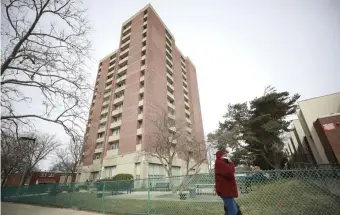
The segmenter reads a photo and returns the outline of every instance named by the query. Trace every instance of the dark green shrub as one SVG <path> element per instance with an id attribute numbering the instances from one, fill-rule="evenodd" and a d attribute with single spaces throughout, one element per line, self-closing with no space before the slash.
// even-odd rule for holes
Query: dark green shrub
<path id="1" fill-rule="evenodd" d="M 98 191 L 102 191 L 104 190 L 108 191 L 108 190 L 112 191 L 117 190 L 127 190 L 133 188 L 133 176 L 130 174 L 118 174 L 112 178 L 108 179 L 104 179 L 98 180 L 95 184 L 96 188 L 97 186 Z M 104 189 L 104 185 L 105 183 L 105 187 Z"/>

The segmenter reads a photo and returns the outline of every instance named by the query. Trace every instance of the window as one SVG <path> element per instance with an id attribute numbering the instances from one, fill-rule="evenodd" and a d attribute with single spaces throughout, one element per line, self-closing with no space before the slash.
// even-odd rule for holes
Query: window
<path id="1" fill-rule="evenodd" d="M 120 92 L 116 94 L 115 93 L 115 98 L 120 98 L 124 96 L 124 91 Z"/>
<path id="2" fill-rule="evenodd" d="M 113 62 L 112 60 L 109 64 L 109 66 L 113 66 L 111 65 L 115 64 L 115 59 Z"/>
<path id="3" fill-rule="evenodd" d="M 115 107 L 115 110 L 121 110 L 123 108 L 123 104 L 119 104 L 121 105 L 117 105 L 113 106 Z"/>
<path id="4" fill-rule="evenodd" d="M 101 138 L 104 137 L 104 132 L 100 133 L 98 133 L 97 136 L 97 138 Z"/>
<path id="5" fill-rule="evenodd" d="M 116 167 L 114 166 L 106 166 L 108 167 L 104 167 L 104 177 L 106 178 L 110 178 L 114 176 L 115 170 Z"/>
<path id="6" fill-rule="evenodd" d="M 47 173 L 45 171 L 44 173 L 40 173 L 40 177 L 46 177 L 47 175 Z"/>
<path id="7" fill-rule="evenodd" d="M 117 129 L 111 129 L 111 135 L 119 135 L 120 133 L 120 128 L 115 128 Z"/>
<path id="8" fill-rule="evenodd" d="M 121 121 L 121 115 L 120 115 L 116 117 L 112 117 L 112 122 L 116 122 Z"/>
<path id="9" fill-rule="evenodd" d="M 109 150 L 118 149 L 119 147 L 119 141 L 117 141 L 109 143 Z"/>
<path id="10" fill-rule="evenodd" d="M 117 54 L 114 54 L 110 56 L 110 60 L 114 59 L 116 55 Z"/>
<path id="11" fill-rule="evenodd" d="M 143 100 L 144 97 L 143 94 L 140 94 L 139 97 L 139 101 Z"/>
<path id="12" fill-rule="evenodd" d="M 98 153 L 94 154 L 94 160 L 100 159 L 101 157 L 101 153 Z"/>
<path id="13" fill-rule="evenodd" d="M 96 145 L 96 149 L 101 149 L 103 146 L 103 144 L 101 143 Z"/>
<path id="14" fill-rule="evenodd" d="M 139 121 L 138 122 L 138 129 L 142 128 L 143 124 L 143 121 L 141 120 Z"/>
<path id="15" fill-rule="evenodd" d="M 142 144 L 142 136 L 137 136 L 137 144 Z"/>
<path id="16" fill-rule="evenodd" d="M 138 114 L 142 114 L 143 112 L 143 107 L 142 106 L 138 108 Z"/>
<path id="17" fill-rule="evenodd" d="M 146 15 L 147 14 L 147 10 L 146 9 L 143 13 L 143 15 Z"/>

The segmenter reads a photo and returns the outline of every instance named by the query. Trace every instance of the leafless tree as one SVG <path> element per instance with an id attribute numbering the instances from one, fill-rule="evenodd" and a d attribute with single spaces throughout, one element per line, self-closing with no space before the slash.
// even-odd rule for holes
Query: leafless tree
<path id="1" fill-rule="evenodd" d="M 31 125 L 32 120 L 43 120 L 61 125 L 67 133 L 79 132 L 87 118 L 87 112 L 83 107 L 89 107 L 87 98 L 91 89 L 88 80 L 89 75 L 86 63 L 90 55 L 90 44 L 88 36 L 91 29 L 86 17 L 86 10 L 82 8 L 82 0 L 5 0 L 1 2 L 2 8 L 1 38 L 2 42 L 1 55 L 1 108 L 1 123 L 13 123 Z M 30 112 L 23 112 L 18 110 L 18 106 L 24 106 L 32 102 L 40 103 L 42 108 L 36 108 Z"/>
<path id="2" fill-rule="evenodd" d="M 21 141 L 20 141 L 22 145 L 25 144 L 25 148 L 27 149 L 26 155 L 24 158 L 26 164 L 24 168 L 25 170 L 22 179 L 21 184 L 23 185 L 29 173 L 33 172 L 32 171 L 36 166 L 39 162 L 47 158 L 51 153 L 57 149 L 60 145 L 55 139 L 54 135 L 47 134 L 32 133 L 25 135 L 25 139 Z"/>
<path id="3" fill-rule="evenodd" d="M 69 144 L 66 148 L 58 150 L 56 153 L 58 163 L 63 170 L 66 171 L 66 176 L 65 181 L 69 180 L 68 179 L 69 174 L 71 174 L 72 180 L 70 181 L 74 182 L 76 178 L 77 167 L 78 167 L 81 160 L 84 149 L 83 148 L 83 143 L 82 139 L 78 138 L 72 138 Z"/>
<path id="4" fill-rule="evenodd" d="M 167 175 L 171 180 L 172 173 L 172 169 L 175 159 L 178 158 L 185 161 L 186 175 L 199 171 L 201 164 L 206 161 L 205 147 L 204 143 L 196 140 L 187 128 L 187 124 L 180 119 L 175 120 L 169 117 L 169 112 L 163 110 L 159 113 L 154 113 L 152 118 L 148 118 L 149 124 L 152 128 L 152 132 L 146 134 L 146 147 L 141 154 L 147 157 L 153 157 L 157 159 L 165 169 Z"/>
<path id="5" fill-rule="evenodd" d="M 25 158 L 25 153 L 26 149 L 24 147 L 27 145 L 22 145 L 14 135 L 9 134 L 2 132 L 1 137 L 1 173 L 2 185 L 3 187 L 5 183 L 9 175 L 10 175 L 16 172 L 20 172 L 24 170 L 23 169 L 25 162 L 23 158 L 24 156 Z"/>
<path id="6" fill-rule="evenodd" d="M 31 172 L 37 168 L 37 164 L 44 159 L 60 145 L 54 140 L 54 136 L 47 134 L 31 133 L 27 133 L 19 134 L 19 139 L 14 133 L 2 133 L 1 138 L 1 162 L 2 184 L 3 186 L 8 176 L 16 172 L 22 172 L 23 174 L 21 181 L 23 185 L 27 177 Z"/>

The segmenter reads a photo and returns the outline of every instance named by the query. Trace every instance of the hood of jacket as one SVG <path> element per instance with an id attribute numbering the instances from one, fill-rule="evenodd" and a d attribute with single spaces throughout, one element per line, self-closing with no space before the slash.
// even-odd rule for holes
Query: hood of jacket
<path id="1" fill-rule="evenodd" d="M 226 153 L 227 152 L 223 151 L 220 150 L 216 152 L 216 159 L 219 159 L 223 157 Z"/>

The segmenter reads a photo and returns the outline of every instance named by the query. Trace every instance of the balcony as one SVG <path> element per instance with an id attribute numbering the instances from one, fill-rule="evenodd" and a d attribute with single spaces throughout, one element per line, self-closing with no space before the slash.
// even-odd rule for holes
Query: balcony
<path id="1" fill-rule="evenodd" d="M 175 120 L 175 115 L 170 113 L 168 113 L 168 117 L 171 119 Z"/>
<path id="2" fill-rule="evenodd" d="M 146 37 L 145 36 L 142 40 L 142 43 L 146 41 Z"/>
<path id="3" fill-rule="evenodd" d="M 140 82 L 141 82 L 145 80 L 145 76 L 144 75 L 140 77 Z"/>
<path id="4" fill-rule="evenodd" d="M 114 100 L 114 104 L 116 104 L 122 102 L 124 100 L 124 96 L 120 96 L 122 97 L 116 98 Z"/>
<path id="5" fill-rule="evenodd" d="M 109 71 L 107 75 L 107 76 L 112 75 L 113 75 L 114 71 L 114 70 L 110 71 Z"/>
<path id="6" fill-rule="evenodd" d="M 188 108 L 190 107 L 190 106 L 188 102 L 184 101 L 185 106 Z"/>
<path id="7" fill-rule="evenodd" d="M 97 138 L 96 143 L 99 143 L 104 142 L 104 136 L 100 138 Z"/>
<path id="8" fill-rule="evenodd" d="M 108 113 L 108 108 L 106 108 L 101 111 L 101 115 Z"/>
<path id="9" fill-rule="evenodd" d="M 142 17 L 145 18 L 149 15 L 147 14 L 146 14 Z"/>
<path id="10" fill-rule="evenodd" d="M 111 83 L 110 85 L 106 86 L 104 90 L 105 91 L 110 90 L 112 87 Z"/>
<path id="11" fill-rule="evenodd" d="M 142 120 L 143 118 L 143 114 L 141 113 L 139 114 L 138 115 L 138 120 Z"/>
<path id="12" fill-rule="evenodd" d="M 124 42 L 130 37 L 131 33 L 132 32 L 129 33 L 126 35 L 122 37 L 122 41 Z"/>
<path id="13" fill-rule="evenodd" d="M 108 142 L 111 142 L 116 141 L 120 139 L 120 135 L 119 134 L 117 135 L 113 135 L 109 136 Z"/>
<path id="14" fill-rule="evenodd" d="M 182 70 L 186 72 L 186 69 L 182 66 L 181 65 Z"/>
<path id="15" fill-rule="evenodd" d="M 143 24 L 144 25 L 142 26 L 147 25 L 147 21 L 144 21 Z"/>
<path id="16" fill-rule="evenodd" d="M 128 56 L 126 56 L 126 57 L 122 59 L 119 61 L 119 65 L 123 64 L 123 63 L 127 62 L 128 58 Z M 127 65 L 126 64 L 126 66 L 127 66 Z"/>
<path id="17" fill-rule="evenodd" d="M 172 84 L 174 81 L 174 80 L 172 76 L 168 73 L 166 74 L 167 76 L 167 78 L 169 78 Z"/>
<path id="18" fill-rule="evenodd" d="M 129 53 L 129 48 L 125 49 L 125 50 L 120 52 L 119 56 L 121 56 L 127 53 L 128 51 Z"/>
<path id="19" fill-rule="evenodd" d="M 119 78 L 117 78 L 116 83 L 118 83 L 126 79 L 126 75 L 124 75 Z"/>
<path id="20" fill-rule="evenodd" d="M 188 95 L 184 94 L 184 98 L 188 100 L 189 100 Z"/>
<path id="21" fill-rule="evenodd" d="M 102 147 L 98 148 L 95 148 L 95 152 L 93 153 L 100 153 L 104 150 L 103 149 Z"/>
<path id="22" fill-rule="evenodd" d="M 102 104 L 102 106 L 105 106 L 109 104 L 110 102 L 108 99 L 106 102 L 105 100 Z"/>
<path id="23" fill-rule="evenodd" d="M 174 126 L 170 127 L 169 126 L 169 130 L 174 131 L 172 132 L 176 132 L 176 127 Z"/>
<path id="24" fill-rule="evenodd" d="M 188 86 L 187 81 L 183 79 L 183 84 L 186 88 Z"/>
<path id="25" fill-rule="evenodd" d="M 147 32 L 147 29 L 144 29 L 142 33 L 143 34 Z"/>
<path id="26" fill-rule="evenodd" d="M 140 129 L 137 129 L 137 136 L 143 135 L 142 134 L 142 128 L 138 128 Z"/>
<path id="27" fill-rule="evenodd" d="M 174 95 L 168 91 L 167 92 L 167 96 L 173 100 L 175 100 Z"/>
<path id="28" fill-rule="evenodd" d="M 97 133 L 100 133 L 105 132 L 106 127 L 104 126 L 99 128 Z"/>
<path id="29" fill-rule="evenodd" d="M 125 90 L 125 85 L 122 86 L 115 89 L 115 93 L 117 93 L 123 90 Z"/>
<path id="30" fill-rule="evenodd" d="M 189 111 L 186 109 L 185 108 L 185 113 L 190 116 L 190 111 Z"/>
<path id="31" fill-rule="evenodd" d="M 185 94 L 188 94 L 188 89 L 187 88 L 183 86 L 183 91 L 184 89 Z"/>
<path id="32" fill-rule="evenodd" d="M 124 66 L 119 69 L 118 68 L 117 74 L 121 74 L 123 72 L 127 70 L 127 65 Z"/>
<path id="33" fill-rule="evenodd" d="M 121 46 L 120 48 L 124 50 L 125 47 L 129 45 L 130 41 L 129 39 L 128 41 L 124 42 Z"/>
<path id="34" fill-rule="evenodd" d="M 141 67 L 141 71 L 145 70 L 146 69 L 146 65 L 142 65 Z"/>
<path id="35" fill-rule="evenodd" d="M 172 56 L 171 52 L 167 49 L 166 48 L 166 53 L 171 56 Z"/>
<path id="36" fill-rule="evenodd" d="M 109 91 L 108 92 L 104 94 L 103 98 L 106 98 L 110 96 L 111 94 L 111 90 Z"/>
<path id="37" fill-rule="evenodd" d="M 146 55 L 143 55 L 141 59 L 141 61 L 145 60 L 146 59 Z"/>
<path id="38" fill-rule="evenodd" d="M 146 50 L 146 46 L 143 46 L 142 48 L 142 52 Z"/>
<path id="39" fill-rule="evenodd" d="M 111 130 L 113 128 L 115 128 L 121 126 L 121 120 L 115 122 L 112 122 L 110 125 Z"/>
<path id="40" fill-rule="evenodd" d="M 116 64 L 115 63 L 111 65 L 110 65 L 108 69 L 110 70 L 111 68 L 115 67 Z"/>
<path id="41" fill-rule="evenodd" d="M 167 40 L 171 43 L 172 41 L 170 37 L 169 37 L 167 33 L 166 32 L 165 36 Z"/>
<path id="42" fill-rule="evenodd" d="M 168 82 L 167 81 L 167 85 L 173 92 L 174 90 L 174 89 L 173 85 Z"/>
<path id="43" fill-rule="evenodd" d="M 186 122 L 190 124 L 191 124 L 191 120 L 187 118 L 186 117 Z"/>
<path id="44" fill-rule="evenodd" d="M 169 102 L 167 103 L 170 108 L 175 109 L 175 106 Z"/>
<path id="45" fill-rule="evenodd" d="M 106 83 L 107 83 L 111 82 L 113 79 L 113 77 L 112 77 L 108 79 L 107 78 Z"/>
<path id="46" fill-rule="evenodd" d="M 144 93 L 144 87 L 143 87 L 139 89 L 139 93 Z"/>
<path id="47" fill-rule="evenodd" d="M 107 116 L 105 117 L 99 121 L 101 123 L 105 123 L 107 120 Z"/>
<path id="48" fill-rule="evenodd" d="M 138 103 L 138 106 L 143 106 L 143 104 L 144 100 L 140 100 Z"/>
<path id="49" fill-rule="evenodd" d="M 115 116 L 122 113 L 122 109 L 115 109 L 117 110 L 113 110 L 111 113 L 111 116 Z"/>
<path id="50" fill-rule="evenodd" d="M 167 64 L 166 63 L 167 72 L 168 72 L 172 75 L 173 75 L 173 71 L 171 67 Z"/>
<path id="51" fill-rule="evenodd" d="M 167 62 L 169 62 L 171 65 L 172 67 L 173 65 L 172 61 L 166 54 L 166 58 Z"/>
<path id="52" fill-rule="evenodd" d="M 128 26 L 128 27 L 123 30 L 123 34 L 124 33 L 131 29 L 131 25 Z"/>

